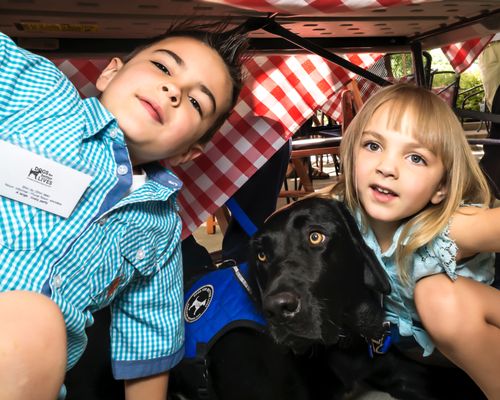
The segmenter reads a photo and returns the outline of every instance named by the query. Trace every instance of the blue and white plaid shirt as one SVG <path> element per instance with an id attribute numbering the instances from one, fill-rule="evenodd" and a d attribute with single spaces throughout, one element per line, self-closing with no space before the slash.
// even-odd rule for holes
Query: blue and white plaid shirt
<path id="1" fill-rule="evenodd" d="M 0 139 L 91 175 L 93 179 L 68 219 L 0 196 L 0 290 L 30 290 L 47 294 L 59 305 L 65 317 L 68 339 L 68 366 L 74 365 L 86 347 L 85 329 L 93 323 L 92 312 L 111 304 L 112 316 L 111 337 L 114 376 L 119 379 L 129 379 L 157 374 L 173 367 L 183 357 L 182 288 L 182 272 L 180 250 L 181 223 L 175 199 L 181 183 L 175 175 L 158 165 L 149 165 L 146 170 L 148 178 L 145 184 L 129 194 L 132 177 L 132 169 L 123 134 L 114 118 L 95 98 L 81 100 L 76 90 L 64 75 L 48 60 L 19 48 L 7 37 L 0 33 Z"/>

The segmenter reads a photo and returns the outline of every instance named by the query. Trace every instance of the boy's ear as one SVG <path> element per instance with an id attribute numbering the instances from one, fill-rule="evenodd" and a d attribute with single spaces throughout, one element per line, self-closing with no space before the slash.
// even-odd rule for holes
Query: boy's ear
<path id="1" fill-rule="evenodd" d="M 189 161 L 193 160 L 198 157 L 203 153 L 204 145 L 199 143 L 195 143 L 185 152 L 181 154 L 175 155 L 167 158 L 168 163 L 172 166 L 177 166 L 185 163 Z"/>
<path id="2" fill-rule="evenodd" d="M 109 63 L 106 67 L 101 73 L 96 82 L 96 86 L 99 91 L 103 92 L 119 70 L 123 67 L 124 64 L 122 60 L 116 57 L 114 57 Z"/>

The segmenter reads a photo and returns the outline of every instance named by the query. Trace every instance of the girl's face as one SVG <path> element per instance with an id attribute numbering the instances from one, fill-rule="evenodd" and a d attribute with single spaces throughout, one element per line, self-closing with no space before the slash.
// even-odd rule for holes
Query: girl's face
<path id="1" fill-rule="evenodd" d="M 437 204 L 442 201 L 445 196 L 445 189 L 441 184 L 445 172 L 443 164 L 440 158 L 410 135 L 389 129 L 387 116 L 390 111 L 390 106 L 382 106 L 374 114 L 367 125 L 354 152 L 355 157 L 354 168 L 356 190 L 361 204 L 365 210 L 372 229 L 376 226 L 390 227 L 395 230 L 404 219 L 414 215 L 430 203 Z"/>

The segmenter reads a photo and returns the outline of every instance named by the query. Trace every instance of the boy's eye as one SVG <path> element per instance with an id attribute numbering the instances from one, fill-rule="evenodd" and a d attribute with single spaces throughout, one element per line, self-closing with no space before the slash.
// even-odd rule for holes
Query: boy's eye
<path id="1" fill-rule="evenodd" d="M 427 165 L 426 160 L 425 162 L 424 158 L 419 155 L 415 154 L 413 154 L 409 156 L 411 162 L 415 164 L 418 164 Z"/>
<path id="2" fill-rule="evenodd" d="M 203 112 L 201 107 L 199 103 L 195 98 L 191 97 L 189 97 L 189 100 L 192 105 L 200 115 L 201 116 L 203 116 Z"/>
<path id="3" fill-rule="evenodd" d="M 163 72 L 167 74 L 168 75 L 170 75 L 170 72 L 167 67 L 160 63 L 155 61 L 152 61 L 150 62 Z"/>

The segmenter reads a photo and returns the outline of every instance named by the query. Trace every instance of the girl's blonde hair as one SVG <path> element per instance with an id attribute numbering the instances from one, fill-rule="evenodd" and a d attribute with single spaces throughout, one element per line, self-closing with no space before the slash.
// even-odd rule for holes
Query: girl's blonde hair
<path id="1" fill-rule="evenodd" d="M 407 221 L 399 240 L 396 252 L 396 259 L 400 276 L 405 281 L 409 281 L 408 258 L 415 250 L 431 241 L 437 234 L 445 229 L 454 212 L 458 209 L 462 202 L 486 205 L 492 200 L 487 182 L 467 143 L 461 124 L 449 106 L 436 95 L 425 89 L 405 84 L 397 84 L 381 90 L 371 97 L 353 120 L 343 136 L 340 151 L 340 155 L 343 172 L 341 182 L 332 189 L 328 195 L 341 196 L 351 211 L 360 210 L 364 213 L 357 194 L 354 170 L 355 160 L 361 137 L 374 113 L 383 106 L 388 105 L 388 127 L 382 127 L 405 134 L 409 134 L 436 154 L 443 162 L 445 173 L 442 183 L 447 192 L 445 198 L 437 205 L 430 204 Z"/>

